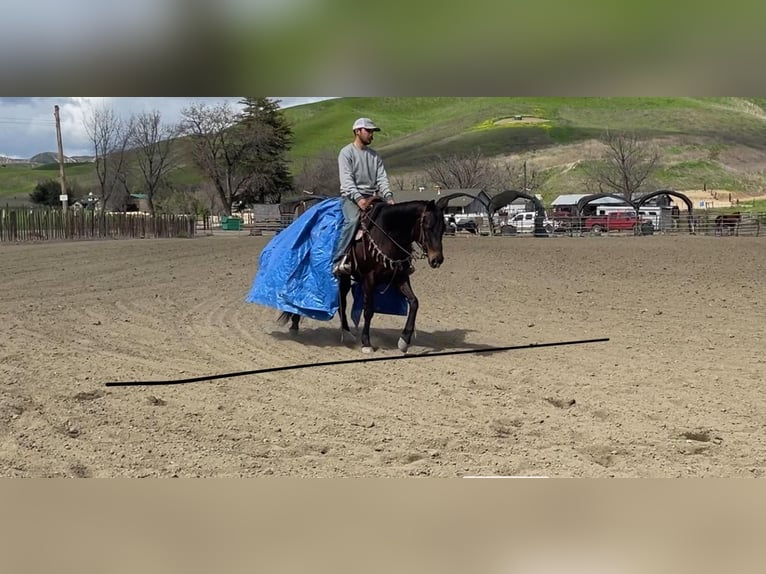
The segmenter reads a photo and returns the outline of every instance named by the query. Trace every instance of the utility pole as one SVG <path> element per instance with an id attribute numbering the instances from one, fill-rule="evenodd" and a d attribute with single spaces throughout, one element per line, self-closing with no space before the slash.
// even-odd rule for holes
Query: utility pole
<path id="1" fill-rule="evenodd" d="M 60 176 L 61 193 L 60 198 L 62 205 L 63 212 L 66 212 L 68 207 L 68 199 L 65 175 L 64 170 L 64 162 L 63 147 L 61 133 L 59 111 L 59 105 L 54 105 L 54 113 L 56 129 L 58 149 L 58 156 Z"/>
<path id="2" fill-rule="evenodd" d="M 523 165 L 523 187 L 524 193 L 527 193 L 528 189 L 527 188 L 527 162 L 528 161 L 524 160 Z"/>

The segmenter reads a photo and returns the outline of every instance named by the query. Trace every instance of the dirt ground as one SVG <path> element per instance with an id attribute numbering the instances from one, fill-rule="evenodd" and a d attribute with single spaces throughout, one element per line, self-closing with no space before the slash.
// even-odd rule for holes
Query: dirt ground
<path id="1" fill-rule="evenodd" d="M 165 386 L 104 386 L 107 381 L 173 380 L 287 365 L 367 357 L 351 343 L 340 343 L 338 322 L 305 321 L 297 338 L 275 322 L 278 311 L 244 303 L 266 238 L 235 234 L 182 240 L 144 240 L 0 245 L 3 275 L 0 303 L 0 477 L 237 477 L 241 476 L 372 477 L 510 475 L 564 477 L 759 477 L 766 471 L 764 313 L 766 298 L 766 239 L 750 237 L 587 237 L 581 238 L 445 237 L 445 264 L 436 271 L 419 261 L 412 283 L 421 302 L 413 353 L 609 337 L 609 342 L 504 352 L 318 367 Z M 404 318 L 376 315 L 373 326 L 374 357 L 397 356 L 396 343 Z"/>

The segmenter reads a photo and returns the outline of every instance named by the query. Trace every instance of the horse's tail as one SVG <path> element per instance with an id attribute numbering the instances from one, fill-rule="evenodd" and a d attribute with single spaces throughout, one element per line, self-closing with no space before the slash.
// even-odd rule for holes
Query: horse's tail
<path id="1" fill-rule="evenodd" d="M 280 325 L 285 325 L 290 321 L 292 317 L 292 313 L 286 312 L 282 312 L 277 319 L 277 323 Z"/>

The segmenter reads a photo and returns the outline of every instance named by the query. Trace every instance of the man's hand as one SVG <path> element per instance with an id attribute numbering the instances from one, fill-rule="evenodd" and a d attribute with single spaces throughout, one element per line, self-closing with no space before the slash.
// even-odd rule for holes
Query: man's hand
<path id="1" fill-rule="evenodd" d="M 364 197 L 359 200 L 357 204 L 360 210 L 364 211 L 367 210 L 371 203 L 373 199 L 373 197 Z"/>
<path id="2" fill-rule="evenodd" d="M 393 205 L 395 202 L 393 198 L 390 198 L 387 202 L 388 204 Z"/>

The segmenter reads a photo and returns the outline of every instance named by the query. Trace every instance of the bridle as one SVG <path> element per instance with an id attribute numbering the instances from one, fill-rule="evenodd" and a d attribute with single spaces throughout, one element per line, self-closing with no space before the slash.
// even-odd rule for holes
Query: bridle
<path id="1" fill-rule="evenodd" d="M 410 249 L 408 249 L 399 244 L 395 239 L 373 220 L 369 212 L 365 211 L 360 219 L 360 226 L 363 233 L 362 240 L 368 242 L 369 247 L 369 251 L 377 261 L 385 267 L 393 270 L 398 269 L 402 269 L 410 266 L 412 260 L 415 256 Z M 385 253 L 372 236 L 368 223 L 373 225 L 396 247 L 401 251 L 407 254 L 406 258 L 394 259 Z M 420 248 L 421 252 L 418 258 L 423 258 L 427 257 L 427 249 L 425 245 L 425 219 L 427 211 L 424 209 L 418 220 L 419 231 L 418 238 L 413 242 Z"/>

